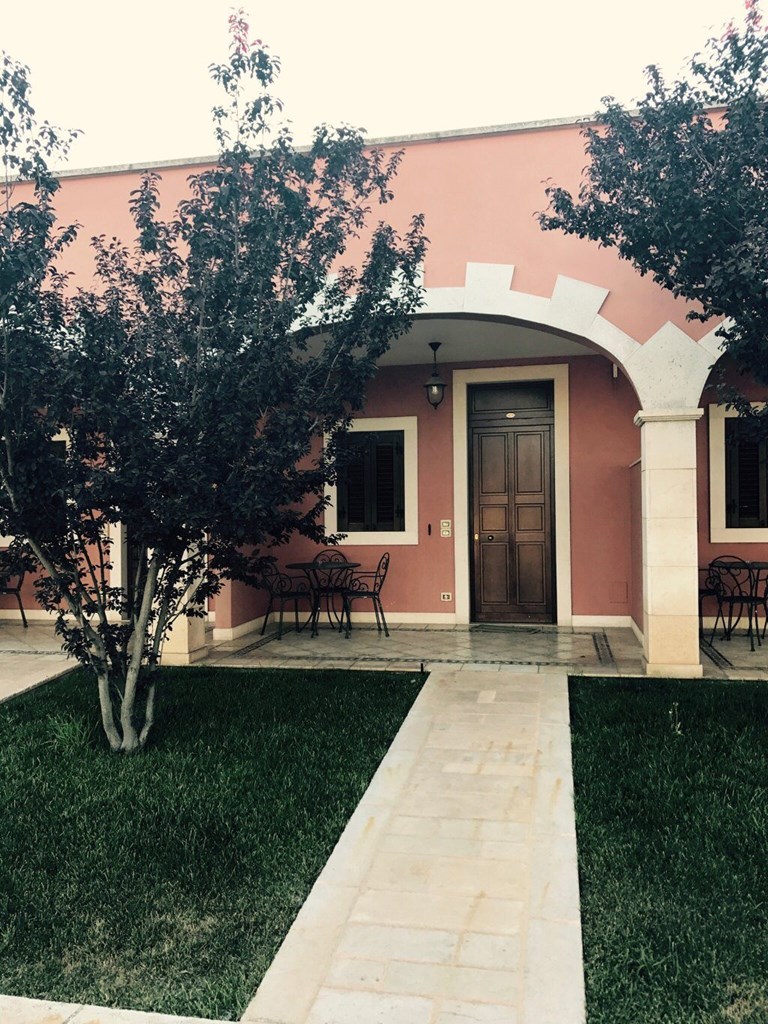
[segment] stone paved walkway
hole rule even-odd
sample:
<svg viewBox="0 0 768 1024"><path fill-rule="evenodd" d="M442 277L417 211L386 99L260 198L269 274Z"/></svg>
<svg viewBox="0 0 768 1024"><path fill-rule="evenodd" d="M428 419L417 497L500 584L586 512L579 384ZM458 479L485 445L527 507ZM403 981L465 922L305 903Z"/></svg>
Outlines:
<svg viewBox="0 0 768 1024"><path fill-rule="evenodd" d="M566 676L465 670L433 671L242 1020L255 1024L573 1024L585 1020Z"/></svg>
<svg viewBox="0 0 768 1024"><path fill-rule="evenodd" d="M74 666L74 662L62 653L60 639L54 635L52 622L32 622L26 630L21 623L14 620L0 620L0 702L15 694L34 687L60 675ZM0 1024L5 1024L1 1017Z"/></svg>
<svg viewBox="0 0 768 1024"><path fill-rule="evenodd" d="M26 999L6 996L0 996L0 1024L227 1024L222 1021L213 1021L196 1018L106 1008L102 1007Z"/></svg>

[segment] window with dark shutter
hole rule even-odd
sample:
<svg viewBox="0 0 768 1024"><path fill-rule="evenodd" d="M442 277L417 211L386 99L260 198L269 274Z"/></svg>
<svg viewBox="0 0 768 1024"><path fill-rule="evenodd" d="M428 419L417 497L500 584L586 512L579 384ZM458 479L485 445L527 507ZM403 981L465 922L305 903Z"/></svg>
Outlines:
<svg viewBox="0 0 768 1024"><path fill-rule="evenodd" d="M733 528L756 528L768 526L768 442L751 437L744 423L733 417L725 420L726 486L726 526Z"/></svg>
<svg viewBox="0 0 768 1024"><path fill-rule="evenodd" d="M337 480L338 510L338 529L342 532L365 532L404 531L404 431L354 432L348 435L342 445L344 452Z"/></svg>

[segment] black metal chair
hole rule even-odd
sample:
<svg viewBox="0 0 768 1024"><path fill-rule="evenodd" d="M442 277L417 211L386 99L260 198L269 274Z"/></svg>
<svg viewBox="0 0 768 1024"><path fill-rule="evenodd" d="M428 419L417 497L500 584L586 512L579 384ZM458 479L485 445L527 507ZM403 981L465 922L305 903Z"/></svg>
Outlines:
<svg viewBox="0 0 768 1024"><path fill-rule="evenodd" d="M381 591L385 582L390 562L390 552L385 552L381 557L375 570L351 573L344 595L344 602L346 617L346 635L349 639L351 628L351 606L354 601L366 599L371 601L376 619L376 623L379 634L383 631L388 638L389 633L381 600Z"/></svg>
<svg viewBox="0 0 768 1024"><path fill-rule="evenodd" d="M707 599L718 596L715 588L711 583L709 576L710 570L708 566L699 569L700 580L698 592L699 635L702 639L704 636L704 604Z"/></svg>
<svg viewBox="0 0 768 1024"><path fill-rule="evenodd" d="M757 629L757 607L762 605L764 620L762 634L762 639L765 638L766 629L768 626L768 571L759 569L753 566L754 582L754 590L756 599L755 610L755 624Z"/></svg>
<svg viewBox="0 0 768 1024"><path fill-rule="evenodd" d="M261 571L261 585L269 592L269 601L261 631L261 636L265 633L267 622L275 604L279 602L279 614L277 640L282 640L284 610L287 603L293 602L295 618L295 628L298 633L300 628L299 621L298 604L301 599L307 601L314 614L314 596L309 580L305 577L296 577L280 571L273 564Z"/></svg>
<svg viewBox="0 0 768 1024"><path fill-rule="evenodd" d="M735 556L720 556L710 563L706 585L713 590L718 606L717 614L710 640L711 644L717 630L718 622L723 622L723 639L730 640L733 632L746 611L748 622L748 634L752 651L754 651L754 638L757 633L758 646L762 643L757 621L757 606L766 607L766 596L758 594L756 588L756 578L750 565L742 559Z"/></svg>
<svg viewBox="0 0 768 1024"><path fill-rule="evenodd" d="M321 611L321 604L324 598L329 623L335 628L337 623L340 631L344 628L346 609L345 595L351 572L346 566L347 560L346 554L337 548L328 548L319 552L313 560L314 567L311 574L313 579L313 588L315 596L314 623L313 635L317 635L317 626ZM335 598L340 598L342 605L341 612L336 612Z"/></svg>
<svg viewBox="0 0 768 1024"><path fill-rule="evenodd" d="M12 595L16 597L24 628L29 628L21 597L21 591L25 576L25 570L17 567L12 564L4 553L0 553L0 595Z"/></svg>

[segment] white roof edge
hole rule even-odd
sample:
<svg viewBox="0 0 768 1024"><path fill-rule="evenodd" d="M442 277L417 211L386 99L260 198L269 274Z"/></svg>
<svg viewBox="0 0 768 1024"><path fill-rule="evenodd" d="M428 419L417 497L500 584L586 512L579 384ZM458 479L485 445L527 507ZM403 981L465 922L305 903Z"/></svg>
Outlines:
<svg viewBox="0 0 768 1024"><path fill-rule="evenodd" d="M437 131L365 139L366 146L383 146L448 141L464 138L499 135L590 123L594 121L594 115L575 116L537 120L499 125ZM217 163L218 155L199 156L91 167L79 169L62 168L55 171L57 177L61 178L113 174L178 167L208 165ZM297 148L306 151L310 146L305 145Z"/></svg>

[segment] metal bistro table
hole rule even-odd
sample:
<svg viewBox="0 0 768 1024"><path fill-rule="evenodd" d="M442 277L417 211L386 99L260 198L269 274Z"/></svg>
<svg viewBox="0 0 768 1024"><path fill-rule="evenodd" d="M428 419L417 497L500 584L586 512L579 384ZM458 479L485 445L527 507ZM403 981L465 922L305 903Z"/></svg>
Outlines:
<svg viewBox="0 0 768 1024"><path fill-rule="evenodd" d="M754 651L754 639L756 634L759 646L761 642L760 629L757 616L758 606L763 605L764 616L768 615L768 561L758 560L734 559L733 562L726 561L717 566L719 559L715 559L709 566L699 571L708 573L704 589L700 589L700 617L703 598L714 595L718 600L718 617L723 619L724 639L730 640L733 631L742 619L746 605L748 612L748 627L747 636L750 641L751 650ZM719 571L726 579L724 600L718 592L716 580ZM748 591L739 580L739 572L748 572ZM723 612L723 604L730 607L728 623L726 624ZM739 600L740 593L744 595L743 601ZM763 633L767 626L764 620ZM736 607L739 611L734 618Z"/></svg>
<svg viewBox="0 0 768 1024"><path fill-rule="evenodd" d="M344 607L338 615L333 605L333 597L340 592L340 580L347 572L360 567L361 563L352 561L332 561L311 561L286 564L286 569L302 571L307 577L313 594L312 610L309 622L311 623L311 636L317 636L321 609L322 598L325 597L327 617L334 630L338 624L344 621Z"/></svg>

